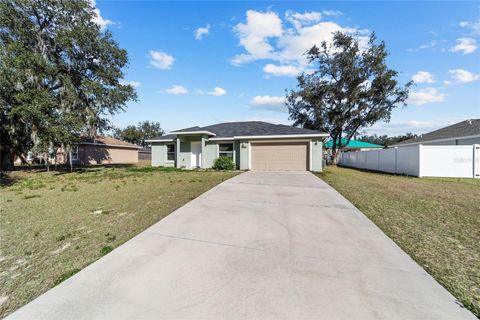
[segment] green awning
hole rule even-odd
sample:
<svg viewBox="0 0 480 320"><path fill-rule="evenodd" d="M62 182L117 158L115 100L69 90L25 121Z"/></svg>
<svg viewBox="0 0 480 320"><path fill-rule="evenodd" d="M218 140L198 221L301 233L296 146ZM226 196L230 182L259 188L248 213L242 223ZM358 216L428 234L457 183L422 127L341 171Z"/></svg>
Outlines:
<svg viewBox="0 0 480 320"><path fill-rule="evenodd" d="M376 144L366 142L357 140L350 140L349 142L345 147L344 145L347 141L347 139L343 138L341 140L343 148L384 148L384 146ZM333 140L330 140L325 143L324 147L328 149L333 147ZM337 146L338 148L338 143Z"/></svg>

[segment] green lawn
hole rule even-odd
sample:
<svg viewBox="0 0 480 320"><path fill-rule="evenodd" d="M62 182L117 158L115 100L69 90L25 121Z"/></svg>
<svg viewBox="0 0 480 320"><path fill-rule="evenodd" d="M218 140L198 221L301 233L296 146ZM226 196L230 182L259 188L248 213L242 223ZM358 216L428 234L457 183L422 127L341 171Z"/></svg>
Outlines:
<svg viewBox="0 0 480 320"><path fill-rule="evenodd" d="M329 167L319 176L349 200L378 226L405 251L469 309L480 318L480 179L418 178L375 173L337 167Z"/></svg>
<svg viewBox="0 0 480 320"><path fill-rule="evenodd" d="M29 171L20 171L11 173L3 177L0 189L0 318L7 315L120 245L184 204L221 182L235 175L235 172L182 171L148 167L93 167L72 173Z"/></svg>

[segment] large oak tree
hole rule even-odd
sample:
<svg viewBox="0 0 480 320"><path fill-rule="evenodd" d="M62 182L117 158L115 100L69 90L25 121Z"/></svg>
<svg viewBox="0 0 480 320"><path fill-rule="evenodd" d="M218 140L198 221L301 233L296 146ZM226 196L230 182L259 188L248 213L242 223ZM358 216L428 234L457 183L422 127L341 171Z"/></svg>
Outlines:
<svg viewBox="0 0 480 320"><path fill-rule="evenodd" d="M377 44L374 33L364 45L358 38L353 35L336 32L330 45L323 41L320 47L314 46L307 52L310 72L305 72L299 76L297 89L287 92L286 101L291 119L294 120L294 125L328 132L333 142L333 156L336 163L339 149L343 147L341 138L346 138L346 145L357 131L370 126L379 121L389 121L393 109L404 106L409 92L410 82L400 87L397 80L398 72L392 69L388 68L386 60L388 55L384 42Z"/></svg>
<svg viewBox="0 0 480 320"><path fill-rule="evenodd" d="M122 85L123 69L128 63L127 52L119 47L109 31L103 31L94 21L95 13L89 0L64 1L60 0L0 0L0 104L1 140L0 153L2 170L11 169L16 156L24 154L34 146L44 150L60 147L68 148L78 140L81 135L92 135L109 127L107 116L122 111L129 100L136 99L135 89L129 85Z"/></svg>

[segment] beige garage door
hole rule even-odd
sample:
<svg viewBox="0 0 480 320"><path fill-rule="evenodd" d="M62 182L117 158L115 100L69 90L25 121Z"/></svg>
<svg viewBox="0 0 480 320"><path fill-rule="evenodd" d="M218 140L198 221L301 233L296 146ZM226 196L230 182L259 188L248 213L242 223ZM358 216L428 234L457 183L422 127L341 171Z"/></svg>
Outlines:
<svg viewBox="0 0 480 320"><path fill-rule="evenodd" d="M287 171L303 171L308 170L308 142L283 142L281 143L251 143L251 164L252 170L263 170L272 171L276 170L280 171L284 170Z"/></svg>

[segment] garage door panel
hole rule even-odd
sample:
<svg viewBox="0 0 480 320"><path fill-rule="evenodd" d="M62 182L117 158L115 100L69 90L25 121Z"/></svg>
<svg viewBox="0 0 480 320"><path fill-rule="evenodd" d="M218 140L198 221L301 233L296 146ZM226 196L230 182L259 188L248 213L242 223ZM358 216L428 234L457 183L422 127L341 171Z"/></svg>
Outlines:
<svg viewBox="0 0 480 320"><path fill-rule="evenodd" d="M292 171L303 171L308 170L308 143L304 142L285 142L281 143L251 143L251 162L252 170L279 171L285 170Z"/></svg>

